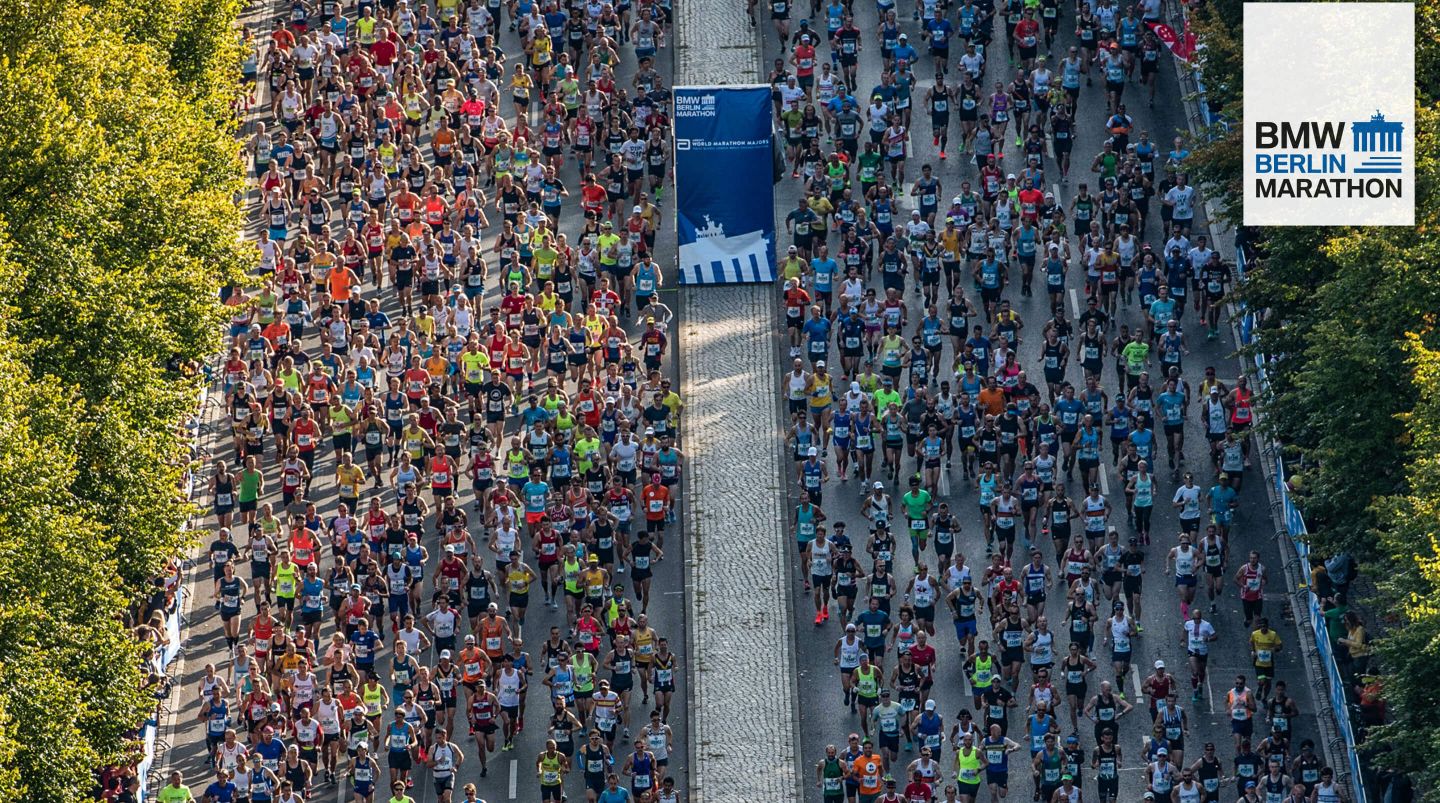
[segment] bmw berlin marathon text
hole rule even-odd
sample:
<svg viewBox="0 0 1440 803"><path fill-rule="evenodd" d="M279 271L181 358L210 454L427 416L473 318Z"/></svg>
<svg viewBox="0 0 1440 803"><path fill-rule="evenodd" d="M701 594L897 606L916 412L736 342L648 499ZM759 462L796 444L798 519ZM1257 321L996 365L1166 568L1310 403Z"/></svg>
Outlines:
<svg viewBox="0 0 1440 803"><path fill-rule="evenodd" d="M1404 196L1403 166L1405 135L1403 123L1386 120L1383 114L1377 111L1366 121L1288 122L1260 121L1254 123L1254 194L1261 198L1345 198L1356 199L1399 198Z"/></svg>

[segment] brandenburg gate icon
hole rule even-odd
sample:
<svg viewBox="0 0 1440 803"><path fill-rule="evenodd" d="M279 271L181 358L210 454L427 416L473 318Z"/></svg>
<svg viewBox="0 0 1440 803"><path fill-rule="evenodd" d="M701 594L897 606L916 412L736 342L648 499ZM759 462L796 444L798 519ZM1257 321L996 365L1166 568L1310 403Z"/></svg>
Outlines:
<svg viewBox="0 0 1440 803"><path fill-rule="evenodd" d="M1402 150L1402 136L1404 124L1401 122L1387 121L1383 115L1377 111L1368 121L1355 122L1351 124L1353 150L1360 152L1398 152Z"/></svg>

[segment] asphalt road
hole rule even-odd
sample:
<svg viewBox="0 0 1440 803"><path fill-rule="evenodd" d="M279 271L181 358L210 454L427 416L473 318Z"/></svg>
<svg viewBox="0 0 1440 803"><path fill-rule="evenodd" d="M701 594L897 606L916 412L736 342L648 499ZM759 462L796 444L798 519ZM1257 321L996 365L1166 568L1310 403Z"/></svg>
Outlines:
<svg viewBox="0 0 1440 803"><path fill-rule="evenodd" d="M213 664L222 676L229 676L230 664L215 608L206 551L217 526L212 514L201 521L201 550L197 550L190 585L193 595L187 629L182 680L169 703L176 713L173 729L167 734L169 768L182 770L199 792L212 777L205 747L204 724L197 720L200 683L206 664ZM667 637L679 661L676 696L668 722L674 734L668 771L682 791L688 787L686 645L684 617L685 527L683 505L677 505L679 520L669 527L664 561L656 565L651 587L650 624L660 636ZM468 758L457 774L456 790L473 781L482 800L538 800L534 758L544 749L550 705L541 682L545 672L538 670L530 679L528 718L512 752L491 753L489 775L482 779L474 741L465 733L462 712L457 714L456 733L451 736ZM551 610L535 602L528 611L523 636L534 666L539 663L541 645L553 625L565 632L564 609ZM204 444L207 454L235 464L225 411L213 402L205 415ZM333 452L324 448L325 456L317 461L311 495L328 519L337 503ZM564 208L560 229L572 236L580 229L579 188L582 182L574 160L568 160L560 175L572 193ZM308 801L351 800L342 757L340 785L318 784ZM667 225L657 235L656 261L666 272L674 262L674 228ZM268 10L257 5L246 17L252 26L267 30L280 5L267 1ZM638 735L652 705L643 704L637 689L630 707L630 731ZM412 794L417 803L432 803L436 798L426 770L420 770ZM634 48L624 44L618 82L627 88L636 68ZM442 551L431 529L427 527L425 545L431 555L426 577L432 577ZM669 83L673 77L672 49L660 49L656 67ZM268 484L273 493L261 500L281 508L271 446ZM584 800L583 781L575 770L565 783L571 800ZM521 50L516 34L501 26L501 47L513 55ZM664 370L667 377L677 378L677 348L672 344ZM631 750L626 738L615 743L616 769ZM388 678L391 651L388 642L377 666L383 678ZM472 516L471 534L483 548L489 536ZM400 315L388 286L382 303L393 320ZM662 290L662 298L677 314L681 313L674 291ZM468 507L475 500L467 480L457 502ZM487 309L500 300L499 288L492 285L484 296ZM207 469L196 500L208 512L212 501L202 492L209 473ZM380 497L388 510L394 505L394 490L386 486ZM488 245L498 231L498 218L492 218L492 227L483 234ZM437 658L433 649L419 658L423 665L433 666ZM333 629L328 620L321 633L321 644L327 644ZM254 216L249 235L256 236L260 221ZM254 613L253 604L246 604L246 623ZM614 581L628 584L628 574L620 574ZM517 427L519 418L510 420L507 433ZM321 575L330 567L327 549ZM679 319L671 323L671 332L679 332ZM252 192L249 199L253 209L259 194ZM668 219L669 207L662 206L662 220ZM266 94L257 106L268 109ZM313 354L318 344L306 342Z"/></svg>
<svg viewBox="0 0 1440 803"><path fill-rule="evenodd" d="M1182 621L1172 578L1165 576L1165 558L1179 531L1176 513L1168 504L1176 486L1162 465L1158 473L1152 543L1147 550L1140 635L1123 689L1138 710L1122 720L1119 744L1124 753L1119 800L1138 800L1146 788L1142 743L1150 732L1139 684L1160 658L1180 680L1181 705L1191 722L1184 755L1187 765L1200 755L1200 745L1213 740L1227 777L1232 774L1233 747L1224 695L1237 672L1255 680L1241 606L1229 578L1250 548L1258 548L1272 580L1264 611L1288 643L1278 658L1278 679L1286 680L1302 714L1294 726L1293 744L1313 735L1315 705L1305 680L1292 624L1282 619L1283 581L1262 480L1252 469L1240 494L1224 594L1217 614L1205 613L1220 638L1211 647L1209 677L1198 704L1191 704ZM860 730L860 718L843 706L839 677L831 656L844 622L834 614L822 627L812 624L815 608L803 585L799 558L792 565L802 738L807 799L820 800L813 769L829 743L844 749L847 735ZM980 187L972 159L957 155L958 121L952 121L949 159L940 161L923 105L924 91L934 84L929 58L923 56L913 97L915 108L903 197L925 163L933 166L943 186L941 209L965 179ZM1060 184L1057 167L1046 152L1046 186L1067 209L1081 181L1095 191L1099 178L1088 170L1105 137L1105 96L1098 76L1094 87L1082 87L1070 180ZM1136 135L1145 130L1164 152L1186 125L1175 74L1166 53L1155 107L1148 107L1134 82L1125 92ZM959 710L972 705L961 667L961 652L942 602L936 621L937 678L932 694L948 734ZM945 469L937 501L947 501L961 524L956 546L979 580L987 561L977 506L977 488L964 480L958 459L953 470ZM1234 344L1225 326L1218 341L1207 341L1192 308L1183 317L1191 352L1184 360L1186 380L1197 386L1207 365L1231 387L1235 382ZM1024 323L1019 351L1020 363L1044 394L1040 361L1041 327L1051 317L1041 275L1033 298L1021 298L1014 285L1006 294ZM867 529L860 505L865 490L857 480L838 477L832 453L822 507L829 522L846 521L851 539L863 544ZM860 61L861 106L882 69L874 5L856 3L857 25L866 35ZM1202 489L1215 483L1205 453L1203 426L1192 391L1186 429L1188 464ZM1124 514L1123 485L1107 459L1101 477L1102 491L1116 508L1109 522L1120 529L1122 544L1133 534ZM998 22L981 95L987 98L995 80L1015 77L1004 61L1004 34ZM1046 610L1061 658L1069 640L1064 618L1066 594L1051 588ZM778 250L788 243L782 218L797 205L801 182L787 179L777 189ZM1033 791L1026 750L1011 755L1011 798L1025 800ZM1065 298L1072 324L1084 307L1084 270L1071 265ZM1032 678L1026 667L1020 685L1020 708L1011 713L1008 737L1025 744L1025 701ZM1058 73L1058 60L1075 40L1072 7L1066 6L1049 66ZM1095 794L1094 773L1087 763L1095 745L1091 726L1081 717L1079 732L1087 761L1082 771L1084 794ZM916 571L902 530L893 571L903 590ZM1093 654L1099 668L1089 675L1090 694L1113 675L1108 650L1098 644ZM1152 201L1152 217L1141 237L1160 250L1159 199ZM901 25L922 54L925 47L907 6L901 5ZM913 289L906 294L911 323L903 333L908 340L924 310ZM904 767L919 756L903 745L894 771L902 791L908 777ZM1024 166L1012 142L1006 142L1004 171L1017 173ZM766 68L781 55L774 30L765 29ZM1144 322L1139 306L1121 307L1114 324ZM947 783L954 783L954 750L947 744L940 759ZM1115 393L1115 370L1107 357L1103 382L1108 393ZM1083 388L1081 368L1072 360L1066 379ZM1066 489L1077 502L1086 494L1081 482L1071 481ZM1048 538L1041 536L1039 544L1053 570L1054 556ZM1068 709L1059 711L1063 737L1071 732ZM867 574L872 564L860 545L855 554ZM947 337L941 367L950 365L954 353ZM897 501L906 488L887 482L887 490ZM932 548L923 555L935 576L936 556ZM1234 799L1233 782L1223 784L1222 799ZM967 278L961 281L973 304L979 301ZM1103 600L1097 607L1102 626L1110 608ZM792 505L798 501L799 484L790 477ZM1262 721L1256 728L1255 744L1270 730ZM902 206L895 228L908 218L910 207ZM981 636L989 635L986 616L981 616ZM896 666L892 647L884 671ZM777 348L789 345L777 332ZM951 74L957 73L952 47ZM897 592L892 612L902 603Z"/></svg>

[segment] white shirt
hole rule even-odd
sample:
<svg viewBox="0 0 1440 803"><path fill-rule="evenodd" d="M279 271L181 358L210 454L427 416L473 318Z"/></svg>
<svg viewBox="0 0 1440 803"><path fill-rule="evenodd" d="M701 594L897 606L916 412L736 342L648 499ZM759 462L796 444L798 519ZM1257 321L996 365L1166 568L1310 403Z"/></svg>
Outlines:
<svg viewBox="0 0 1440 803"><path fill-rule="evenodd" d="M1208 641L1215 636L1216 632L1211 624L1203 619L1198 621L1191 619L1184 623L1187 640L1187 650L1195 655L1204 656L1208 654Z"/></svg>
<svg viewBox="0 0 1440 803"><path fill-rule="evenodd" d="M1193 208L1194 192L1194 187L1188 185L1184 187L1173 187L1165 194L1165 200L1174 205L1173 216L1175 220L1188 220L1193 218L1194 212Z"/></svg>

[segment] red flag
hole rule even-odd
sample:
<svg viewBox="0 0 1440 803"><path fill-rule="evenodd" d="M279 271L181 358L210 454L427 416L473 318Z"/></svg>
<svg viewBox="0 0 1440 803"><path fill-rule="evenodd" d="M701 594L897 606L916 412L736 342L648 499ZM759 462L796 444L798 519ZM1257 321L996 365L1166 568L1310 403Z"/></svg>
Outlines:
<svg viewBox="0 0 1440 803"><path fill-rule="evenodd" d="M1185 21L1183 35L1179 35L1169 26L1162 23L1148 23L1149 27L1174 56L1188 63L1194 54L1197 44L1195 35L1191 32L1188 17Z"/></svg>

